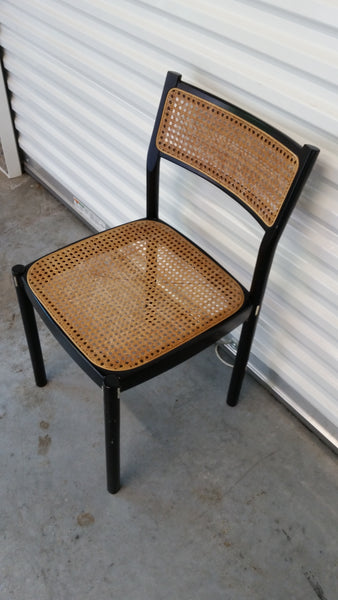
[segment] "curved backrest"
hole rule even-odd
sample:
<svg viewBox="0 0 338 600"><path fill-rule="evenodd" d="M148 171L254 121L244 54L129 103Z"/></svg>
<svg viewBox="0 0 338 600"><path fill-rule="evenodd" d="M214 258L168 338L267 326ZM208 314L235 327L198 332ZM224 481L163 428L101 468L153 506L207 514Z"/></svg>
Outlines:
<svg viewBox="0 0 338 600"><path fill-rule="evenodd" d="M154 155L168 159L200 175L223 189L249 210L265 229L271 228L275 223L286 200L295 193L295 183L304 164L304 148L278 130L243 110L191 85L182 82L179 74L168 72L159 111L148 156L148 166L151 172ZM309 147L314 154L311 167L319 150Z"/></svg>
<svg viewBox="0 0 338 600"><path fill-rule="evenodd" d="M156 140L157 147L163 155L170 156L202 173L236 196L254 212L256 216L268 226L273 225L298 169L299 161L297 155L260 128L229 111L201 98L196 95L173 87L169 92L166 99Z"/></svg>

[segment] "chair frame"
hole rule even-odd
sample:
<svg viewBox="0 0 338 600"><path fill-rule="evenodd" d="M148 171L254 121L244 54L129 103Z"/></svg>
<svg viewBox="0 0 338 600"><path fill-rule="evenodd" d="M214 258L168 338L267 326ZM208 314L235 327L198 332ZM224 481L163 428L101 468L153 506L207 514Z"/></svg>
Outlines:
<svg viewBox="0 0 338 600"><path fill-rule="evenodd" d="M310 145L301 146L278 130L243 110L215 96L182 81L180 73L168 72L150 142L147 159L147 206L146 219L159 221L159 184L161 159L166 159L193 172L214 184L244 206L260 224L264 230L257 257L250 289L240 310L229 318L174 350L146 364L129 371L112 372L99 368L84 356L55 322L33 294L27 282L27 271L31 265L14 265L12 272L31 359L36 385L46 386L47 380L35 316L34 308L55 337L72 358L103 391L104 407L107 483L108 492L115 494L120 488L120 392L139 384L175 366L199 352L218 340L223 336L242 324L242 330L227 396L227 405L236 406L239 395L274 254L281 235L319 152L318 148ZM233 193L206 175L176 159L161 152L156 145L156 138L167 94L174 87L196 95L242 118L258 127L283 144L298 156L299 168L280 211L273 225L268 226L246 205Z"/></svg>

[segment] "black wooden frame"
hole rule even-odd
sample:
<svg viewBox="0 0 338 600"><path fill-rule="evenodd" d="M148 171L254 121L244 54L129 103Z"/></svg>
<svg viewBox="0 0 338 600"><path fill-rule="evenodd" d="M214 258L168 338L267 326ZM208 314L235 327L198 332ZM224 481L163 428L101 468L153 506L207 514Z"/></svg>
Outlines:
<svg viewBox="0 0 338 600"><path fill-rule="evenodd" d="M103 390L105 427L107 478L108 492L115 493L120 489L120 392L147 380L173 367L207 347L243 323L243 325L227 397L227 403L233 407L237 403L264 294L276 246L319 152L317 148L309 145L301 146L278 130L243 110L181 80L181 74L168 71L148 151L147 164L147 219L158 220L160 163L162 159L166 159L201 176L223 190L244 206L260 223L264 231L258 253L250 290L246 294L243 306L231 317L180 347L153 361L129 371L111 372L98 368L83 355L51 317L34 295L27 282L26 276L29 265L15 265L12 270L36 383L39 386L44 386L47 381L34 311L36 310L55 337L74 360ZM169 90L174 87L190 92L231 112L260 128L290 149L299 159L299 167L297 173L286 199L274 224L269 227L238 198L213 180L180 161L162 154L156 147L156 137L165 101Z"/></svg>

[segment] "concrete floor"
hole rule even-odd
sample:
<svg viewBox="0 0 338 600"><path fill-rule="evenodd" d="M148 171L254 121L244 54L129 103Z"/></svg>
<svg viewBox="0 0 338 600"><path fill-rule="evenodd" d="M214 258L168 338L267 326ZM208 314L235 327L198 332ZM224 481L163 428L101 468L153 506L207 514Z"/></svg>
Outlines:
<svg viewBox="0 0 338 600"><path fill-rule="evenodd" d="M336 600L338 596L338 473L336 456L250 377L246 378L240 404L234 410L226 406L224 400L230 372L215 356L213 347L176 369L122 395L122 489L115 497L106 493L102 403L101 392L71 361L41 324L41 334L49 380L46 388L35 388L10 274L11 265L27 262L55 248L87 234L87 228L27 175L10 181L0 174L1 282L0 403L1 501L0 600L103 600L193 600Z"/></svg>

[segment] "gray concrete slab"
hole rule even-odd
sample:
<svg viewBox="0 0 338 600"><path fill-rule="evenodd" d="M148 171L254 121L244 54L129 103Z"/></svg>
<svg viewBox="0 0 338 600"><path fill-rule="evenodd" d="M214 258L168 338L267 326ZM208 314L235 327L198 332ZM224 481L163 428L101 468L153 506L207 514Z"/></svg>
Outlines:
<svg viewBox="0 0 338 600"><path fill-rule="evenodd" d="M49 382L44 389L35 388L10 273L12 264L28 261L87 234L89 229L27 175L11 181L0 174L1 247L0 402L1 501L0 600L97 600L105 598L129 600L271 600L336 600L338 585L338 558L337 457L253 379L247 376L239 405L233 410L224 404L230 370L217 360L212 347L176 369L122 395L122 490L114 497L105 490L104 434L101 391L69 359L42 324L40 328Z"/></svg>

